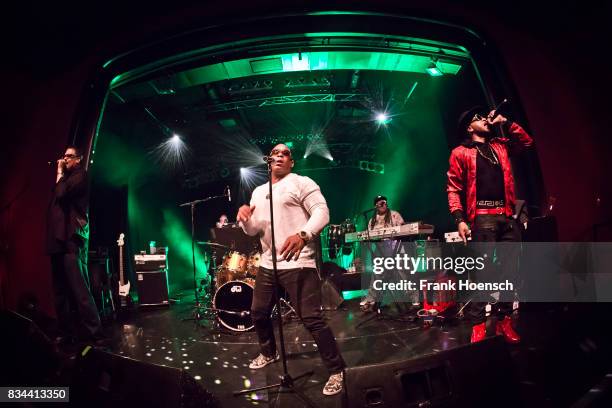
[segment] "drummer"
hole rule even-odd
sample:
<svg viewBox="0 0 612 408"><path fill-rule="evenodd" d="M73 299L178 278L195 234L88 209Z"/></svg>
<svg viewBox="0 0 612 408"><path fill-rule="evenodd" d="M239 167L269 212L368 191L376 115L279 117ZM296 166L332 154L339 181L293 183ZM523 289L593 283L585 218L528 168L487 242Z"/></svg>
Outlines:
<svg viewBox="0 0 612 408"><path fill-rule="evenodd" d="M229 221L227 215L225 214L221 214L218 221L216 223L216 227L218 228L222 228L228 225Z"/></svg>

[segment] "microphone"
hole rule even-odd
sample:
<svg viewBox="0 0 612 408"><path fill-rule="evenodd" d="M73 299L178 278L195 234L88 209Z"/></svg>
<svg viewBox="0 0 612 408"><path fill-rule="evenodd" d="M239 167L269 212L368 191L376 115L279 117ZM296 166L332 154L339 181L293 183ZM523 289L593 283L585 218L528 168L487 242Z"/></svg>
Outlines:
<svg viewBox="0 0 612 408"><path fill-rule="evenodd" d="M494 118L497 116L498 112L499 110L500 112L501 108L508 104L509 104L509 100L506 98L498 104L494 109L491 117Z"/></svg>
<svg viewBox="0 0 612 408"><path fill-rule="evenodd" d="M226 195L228 198L228 202L231 202L231 191L229 186L226 186Z"/></svg>
<svg viewBox="0 0 612 408"><path fill-rule="evenodd" d="M263 161L266 163L270 163L274 161L274 158L270 156L263 156Z"/></svg>
<svg viewBox="0 0 612 408"><path fill-rule="evenodd" d="M362 212L362 214L366 214L372 211L374 211L378 208L376 207L372 207L374 208L370 208Z"/></svg>

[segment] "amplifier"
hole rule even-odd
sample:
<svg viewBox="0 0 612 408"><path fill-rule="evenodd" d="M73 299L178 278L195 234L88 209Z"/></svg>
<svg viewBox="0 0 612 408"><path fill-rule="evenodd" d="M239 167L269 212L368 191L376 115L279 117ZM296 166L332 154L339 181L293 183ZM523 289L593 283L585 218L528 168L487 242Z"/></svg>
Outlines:
<svg viewBox="0 0 612 408"><path fill-rule="evenodd" d="M134 256L135 266L135 270L140 271L157 271L167 268L167 254L138 254Z"/></svg>
<svg viewBox="0 0 612 408"><path fill-rule="evenodd" d="M167 271L163 268L162 270L152 271L136 271L137 286L140 306L169 305L169 299L167 275Z"/></svg>

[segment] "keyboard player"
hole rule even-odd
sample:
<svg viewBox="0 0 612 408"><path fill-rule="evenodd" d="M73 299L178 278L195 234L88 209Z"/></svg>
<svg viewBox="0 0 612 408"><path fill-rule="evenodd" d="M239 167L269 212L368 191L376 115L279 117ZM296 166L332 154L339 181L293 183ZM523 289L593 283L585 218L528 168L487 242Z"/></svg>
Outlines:
<svg viewBox="0 0 612 408"><path fill-rule="evenodd" d="M373 203L375 207L375 212L368 223L368 230L371 231L389 227L400 226L405 223L403 218L400 213L389 208L387 197L379 195L374 198ZM368 293L360 303L360 306L363 311L373 311L375 307L376 302L380 302L382 294L373 289L373 281L381 277L372 274ZM377 242L374 256L380 256L391 257L395 256L394 250L395 248L395 242L392 238ZM418 305L418 292L409 295L409 299L413 300L413 304Z"/></svg>

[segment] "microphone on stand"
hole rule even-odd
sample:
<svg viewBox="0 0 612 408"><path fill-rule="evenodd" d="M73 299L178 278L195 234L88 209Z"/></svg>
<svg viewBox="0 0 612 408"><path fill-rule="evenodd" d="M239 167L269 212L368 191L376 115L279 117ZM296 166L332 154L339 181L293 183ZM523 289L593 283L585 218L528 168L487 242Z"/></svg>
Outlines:
<svg viewBox="0 0 612 408"><path fill-rule="evenodd" d="M231 191L229 186L226 186L226 195L228 198L228 202L231 202Z"/></svg>
<svg viewBox="0 0 612 408"><path fill-rule="evenodd" d="M370 208L364 211L362 211L362 214L366 214L372 211L374 211L378 208L376 207L372 207L374 208Z"/></svg>

